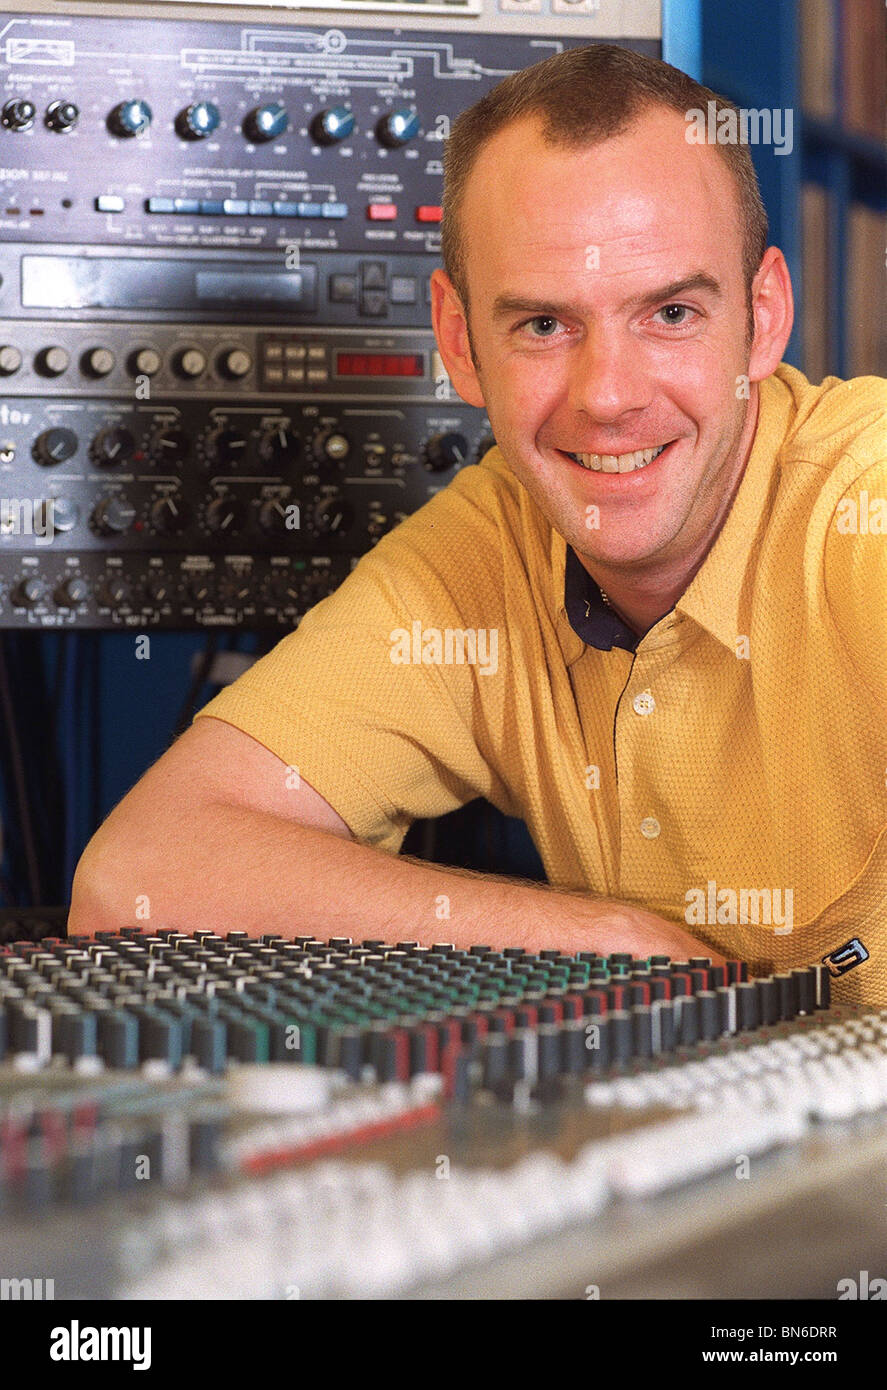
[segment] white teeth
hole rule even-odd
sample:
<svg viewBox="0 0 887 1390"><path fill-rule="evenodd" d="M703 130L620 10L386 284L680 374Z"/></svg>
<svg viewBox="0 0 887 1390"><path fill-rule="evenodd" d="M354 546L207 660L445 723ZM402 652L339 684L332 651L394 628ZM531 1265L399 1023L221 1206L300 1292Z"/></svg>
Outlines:
<svg viewBox="0 0 887 1390"><path fill-rule="evenodd" d="M666 445L655 447L618 456L589 453L571 453L571 457L588 470L597 471L626 473L644 467L660 454Z"/></svg>

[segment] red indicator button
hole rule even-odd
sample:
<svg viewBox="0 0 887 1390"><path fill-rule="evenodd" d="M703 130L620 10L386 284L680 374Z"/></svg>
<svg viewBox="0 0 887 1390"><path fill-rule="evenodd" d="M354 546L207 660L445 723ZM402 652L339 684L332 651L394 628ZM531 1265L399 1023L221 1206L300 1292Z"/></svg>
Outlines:
<svg viewBox="0 0 887 1390"><path fill-rule="evenodd" d="M396 219L398 210L396 205L389 203L372 203L367 206L367 216L369 220L376 221L384 221Z"/></svg>
<svg viewBox="0 0 887 1390"><path fill-rule="evenodd" d="M440 223L442 215L442 210L441 206L425 205L416 206L415 216L417 222L424 223Z"/></svg>

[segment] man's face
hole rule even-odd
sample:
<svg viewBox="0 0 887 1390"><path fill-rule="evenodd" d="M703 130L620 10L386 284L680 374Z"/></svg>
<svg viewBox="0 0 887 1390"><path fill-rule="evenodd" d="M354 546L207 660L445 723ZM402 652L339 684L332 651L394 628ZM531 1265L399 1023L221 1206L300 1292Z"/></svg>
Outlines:
<svg viewBox="0 0 887 1390"><path fill-rule="evenodd" d="M748 304L742 265L742 233L732 176L716 149L686 143L686 122L675 112L657 109L644 115L624 134L583 150L546 146L536 120L526 118L500 131L481 152L471 173L463 204L472 347L478 387L497 441L511 468L552 524L588 560L624 573L644 573L703 553L716 532L744 463L754 419L736 380L749 369ZM663 449L651 463L647 451Z"/></svg>

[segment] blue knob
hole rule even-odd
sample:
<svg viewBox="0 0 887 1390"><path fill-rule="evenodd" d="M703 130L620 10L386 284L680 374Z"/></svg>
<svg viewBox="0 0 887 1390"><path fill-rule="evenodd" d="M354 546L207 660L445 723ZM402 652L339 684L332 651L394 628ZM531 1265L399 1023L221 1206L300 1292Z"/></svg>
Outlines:
<svg viewBox="0 0 887 1390"><path fill-rule="evenodd" d="M285 107L279 103L268 103L253 110L248 116L245 123L246 132L249 139L256 142L269 142L281 136L288 129L289 119Z"/></svg>
<svg viewBox="0 0 887 1390"><path fill-rule="evenodd" d="M134 99L119 104L111 114L111 125L117 134L128 137L138 136L148 129L152 120L152 112L148 103L140 99Z"/></svg>
<svg viewBox="0 0 887 1390"><path fill-rule="evenodd" d="M221 119L219 110L214 103L207 101L199 101L187 107L180 115L178 123L182 134L191 139L203 139L208 137L218 128Z"/></svg>
<svg viewBox="0 0 887 1390"><path fill-rule="evenodd" d="M402 147L420 133L421 125L418 114L410 108L401 108L388 113L378 124L376 130L377 136L381 143L391 148Z"/></svg>
<svg viewBox="0 0 887 1390"><path fill-rule="evenodd" d="M349 137L355 129L355 117L351 110L343 106L338 106L323 110L316 115L311 124L311 134L318 144L329 145L337 143Z"/></svg>

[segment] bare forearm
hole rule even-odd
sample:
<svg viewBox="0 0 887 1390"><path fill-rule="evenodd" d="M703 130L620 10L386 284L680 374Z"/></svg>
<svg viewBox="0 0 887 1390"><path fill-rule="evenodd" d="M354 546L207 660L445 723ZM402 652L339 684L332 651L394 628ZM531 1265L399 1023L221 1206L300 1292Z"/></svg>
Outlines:
<svg viewBox="0 0 887 1390"><path fill-rule="evenodd" d="M624 950L641 955L660 950L680 957L706 949L678 926L635 907L496 876L487 876L394 855L265 813L221 803L208 803L151 845L141 835L130 850L113 817L98 834L78 870L71 910L71 931L85 932L139 922L191 931L202 927L221 932L239 928L253 935L271 931L290 937L307 933L383 939L447 940L463 946L482 941L496 948L512 945L535 949L552 946L565 950Z"/></svg>

